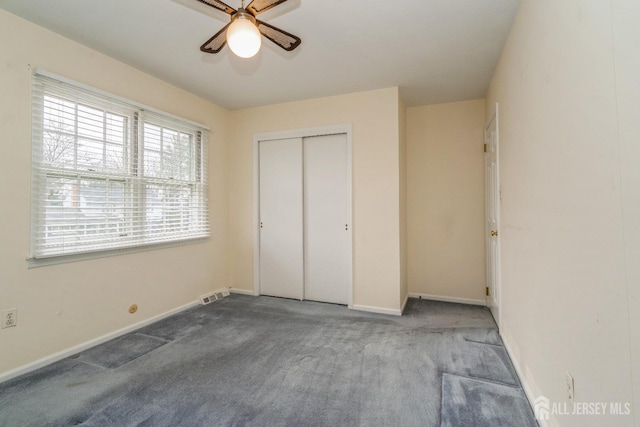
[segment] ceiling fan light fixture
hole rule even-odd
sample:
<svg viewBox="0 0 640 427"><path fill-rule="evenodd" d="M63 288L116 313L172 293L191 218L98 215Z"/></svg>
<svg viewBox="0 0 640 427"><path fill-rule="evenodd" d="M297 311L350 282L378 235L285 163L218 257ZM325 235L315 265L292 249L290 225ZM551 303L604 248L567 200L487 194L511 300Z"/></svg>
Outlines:
<svg viewBox="0 0 640 427"><path fill-rule="evenodd" d="M227 31L227 42L233 53L242 58L250 58L256 55L261 46L261 35L255 24L255 19L249 14L238 11Z"/></svg>
<svg viewBox="0 0 640 427"><path fill-rule="evenodd" d="M265 22L258 20L256 16L288 0L251 0L245 10L244 0L241 0L241 7L236 10L220 0L198 0L198 1L230 16L230 22L203 44L200 48L203 53L217 54L228 44L233 53L239 57L246 58L252 58L260 49L263 36L286 51L293 51L302 43L300 38Z"/></svg>

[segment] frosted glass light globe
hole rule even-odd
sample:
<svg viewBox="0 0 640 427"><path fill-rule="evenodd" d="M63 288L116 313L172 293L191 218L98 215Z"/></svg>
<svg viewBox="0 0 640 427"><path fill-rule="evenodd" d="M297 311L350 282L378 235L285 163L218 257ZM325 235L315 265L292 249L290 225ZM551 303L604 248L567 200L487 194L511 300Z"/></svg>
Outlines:
<svg viewBox="0 0 640 427"><path fill-rule="evenodd" d="M248 19L240 17L233 21L227 31L227 42L233 53L242 58L251 58L258 52L261 46L261 34L255 25Z"/></svg>

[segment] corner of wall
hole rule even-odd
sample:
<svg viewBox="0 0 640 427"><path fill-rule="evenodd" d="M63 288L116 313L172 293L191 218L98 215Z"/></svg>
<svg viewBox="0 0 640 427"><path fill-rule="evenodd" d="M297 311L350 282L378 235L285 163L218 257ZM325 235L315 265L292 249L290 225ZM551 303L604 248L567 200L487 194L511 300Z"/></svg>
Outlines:
<svg viewBox="0 0 640 427"><path fill-rule="evenodd" d="M399 208L400 226L399 246L400 244L400 297L401 311L404 311L408 297L407 247L407 150L406 130L407 122L406 118L407 114L407 109L400 92L398 92L398 106L399 162L400 186Z"/></svg>

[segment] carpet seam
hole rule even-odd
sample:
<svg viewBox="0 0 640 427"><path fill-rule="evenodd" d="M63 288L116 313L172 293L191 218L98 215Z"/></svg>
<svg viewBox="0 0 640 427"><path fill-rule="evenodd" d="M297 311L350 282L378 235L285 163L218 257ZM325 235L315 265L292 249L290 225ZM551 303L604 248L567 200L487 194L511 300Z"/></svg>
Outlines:
<svg viewBox="0 0 640 427"><path fill-rule="evenodd" d="M124 339L128 337L141 336L158 342L159 345L150 350L131 359L122 364L115 366L104 366L94 362L90 362L82 359L82 354L78 356L78 360L90 365L102 368L108 370L115 370L120 368L130 363L139 359L143 356L147 355L154 352L159 349L172 342L165 339L142 333L138 332L133 332L115 340L120 340Z"/></svg>
<svg viewBox="0 0 640 427"><path fill-rule="evenodd" d="M505 348L503 344L495 344L477 341L475 340L471 340L466 338L462 338L466 341L470 343L485 345L487 345L497 347Z"/></svg>
<svg viewBox="0 0 640 427"><path fill-rule="evenodd" d="M141 335L150 338L158 340L165 342L165 344L175 341L175 339L171 340L166 340L168 339L162 338L157 336L139 332L135 332L131 335Z"/></svg>
<svg viewBox="0 0 640 427"><path fill-rule="evenodd" d="M103 370L110 369L110 368L94 363L81 359L81 356L76 359L83 363L91 366L99 368Z"/></svg>
<svg viewBox="0 0 640 427"><path fill-rule="evenodd" d="M475 377L466 375L462 375L444 371L442 371L443 377L444 379L444 375L449 375L468 379L486 383L490 384L499 385L507 387L518 390L522 389L521 385L515 385L501 382L479 377Z"/></svg>

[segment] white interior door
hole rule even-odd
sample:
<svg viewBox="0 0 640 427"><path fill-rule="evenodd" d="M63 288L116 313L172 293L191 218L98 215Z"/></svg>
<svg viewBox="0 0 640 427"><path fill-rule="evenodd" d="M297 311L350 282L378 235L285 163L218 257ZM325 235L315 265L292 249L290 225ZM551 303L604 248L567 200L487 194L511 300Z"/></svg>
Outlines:
<svg viewBox="0 0 640 427"><path fill-rule="evenodd" d="M348 219L347 140L346 134L338 134L304 138L304 252L305 264L304 299L342 304L348 304L348 259L348 236L350 224Z"/></svg>
<svg viewBox="0 0 640 427"><path fill-rule="evenodd" d="M304 279L303 254L303 203L302 138L261 141L259 145L260 239L260 292L265 295L299 299L303 299L303 283Z"/></svg>
<svg viewBox="0 0 640 427"><path fill-rule="evenodd" d="M485 193L486 215L486 253L487 295L487 304L499 326L500 304L500 215L499 152L498 129L498 108L496 104L495 113L489 121L485 129L485 183L486 189Z"/></svg>

